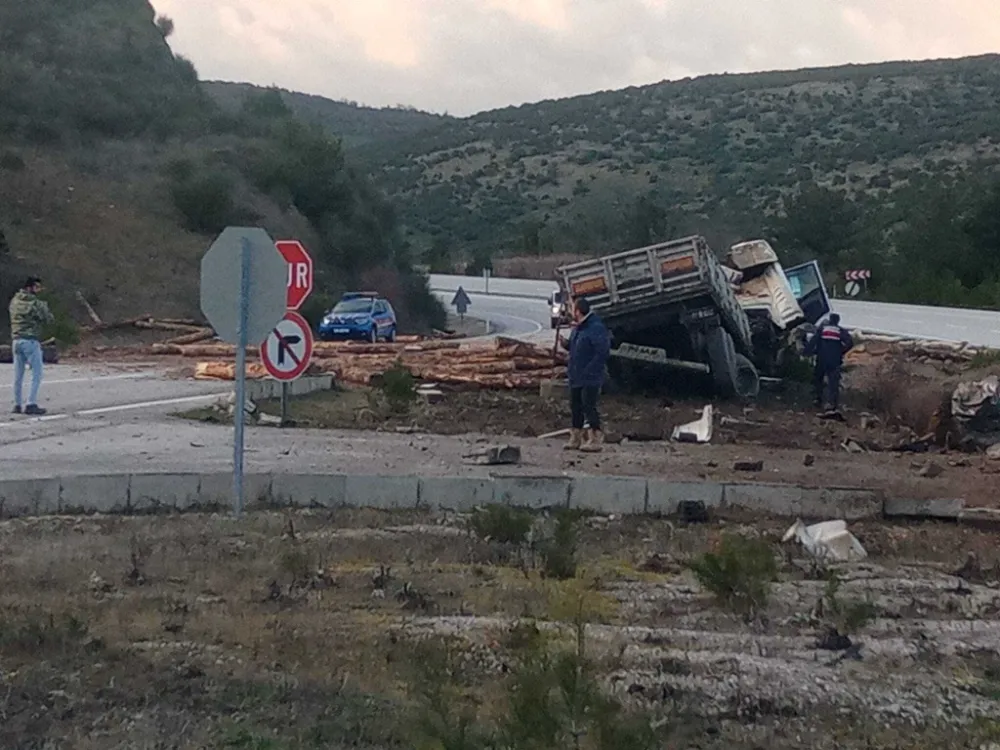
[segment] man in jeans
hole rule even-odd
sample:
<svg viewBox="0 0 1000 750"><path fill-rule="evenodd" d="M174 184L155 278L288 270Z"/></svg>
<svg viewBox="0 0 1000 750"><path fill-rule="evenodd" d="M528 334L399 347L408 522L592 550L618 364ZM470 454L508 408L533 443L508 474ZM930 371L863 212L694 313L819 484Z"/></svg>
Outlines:
<svg viewBox="0 0 1000 750"><path fill-rule="evenodd" d="M43 357L41 341L45 327L53 322L53 316L47 304L37 296L42 290L41 278L29 277L22 288L13 298L9 307L12 343L12 353L15 367L14 382L14 413L22 413L23 380L26 366L31 369L32 377L28 400L23 409L23 413L30 415L44 415L46 411L38 406L37 400L42 378Z"/></svg>
<svg viewBox="0 0 1000 750"><path fill-rule="evenodd" d="M572 422L571 437L565 448L569 450L578 449L587 452L600 452L603 441L603 432L597 407L599 397L605 378L606 366L610 350L610 334L600 318L593 313L587 300L579 297L573 304L575 327L568 340L561 339L562 346L570 352L567 374L570 391Z"/></svg>

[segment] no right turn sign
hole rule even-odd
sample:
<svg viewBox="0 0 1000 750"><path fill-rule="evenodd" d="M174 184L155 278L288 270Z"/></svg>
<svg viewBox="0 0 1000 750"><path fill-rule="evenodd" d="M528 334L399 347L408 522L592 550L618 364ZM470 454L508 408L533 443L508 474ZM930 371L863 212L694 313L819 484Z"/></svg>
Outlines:
<svg viewBox="0 0 1000 750"><path fill-rule="evenodd" d="M301 376L309 368L313 351L313 337L309 324L299 313L289 311L277 325L261 346L261 358L268 373L275 379L281 381L291 381Z"/></svg>

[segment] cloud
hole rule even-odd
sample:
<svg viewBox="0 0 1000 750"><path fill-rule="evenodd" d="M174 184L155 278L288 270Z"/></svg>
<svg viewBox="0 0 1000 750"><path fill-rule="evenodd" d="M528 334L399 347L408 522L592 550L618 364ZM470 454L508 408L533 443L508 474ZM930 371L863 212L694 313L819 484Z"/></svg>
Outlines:
<svg viewBox="0 0 1000 750"><path fill-rule="evenodd" d="M700 74L977 54L1000 50L1000 18L988 0L704 0L298 0L284 4L268 0L153 0L154 7L176 21L173 49L193 60L204 78L248 81L378 105L409 104L430 110L464 114L497 107Z"/></svg>

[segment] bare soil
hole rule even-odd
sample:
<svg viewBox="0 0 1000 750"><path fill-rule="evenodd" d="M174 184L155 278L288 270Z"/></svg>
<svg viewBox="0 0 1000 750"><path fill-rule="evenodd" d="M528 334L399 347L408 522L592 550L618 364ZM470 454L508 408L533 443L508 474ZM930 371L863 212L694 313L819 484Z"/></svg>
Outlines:
<svg viewBox="0 0 1000 750"><path fill-rule="evenodd" d="M697 419L706 400L694 398L674 402L664 397L625 395L604 397L600 405L610 442L598 456L558 450L563 437L539 441L538 436L568 427L570 414L565 398L544 398L530 392L448 391L438 404L419 403L402 413L391 413L373 390L351 387L294 401L289 413L299 427L341 430L361 430L411 435L408 447L391 440L374 455L386 473L438 464L460 464L464 444L489 439L521 446L524 470L536 473L559 471L577 473L663 477L679 480L752 481L787 483L817 487L863 487L882 490L888 497L919 500L962 497L969 506L1000 507L996 488L1000 464L979 455L968 455L931 446L921 453L893 450L918 433L865 411L845 409L845 422L820 419L809 406L809 393L791 384L785 393L766 394L753 406L716 402L715 430L710 445L669 443L674 426ZM922 397L913 384L908 392L915 393L921 420L928 421L937 401ZM736 462L763 460L763 471L750 472L734 469ZM188 416L215 421L219 413L201 409ZM455 436L459 443L431 439L430 435ZM277 403L265 403L261 409L277 415Z"/></svg>
<svg viewBox="0 0 1000 750"><path fill-rule="evenodd" d="M837 566L843 602L870 602L873 615L858 626L848 651L819 648L827 616L817 610L830 571L819 570L788 546L768 604L751 624L726 613L686 570L687 562L715 546L727 530L764 537L778 554L784 523L735 519L678 527L664 520L596 517L582 520L576 557L582 564L575 581L545 580L528 550L519 555L470 535L463 517L365 511L279 512L264 510L237 521L218 515L20 519L0 523L0 746L12 748L382 748L415 746L409 656L421 642L445 638L466 652L467 691L478 698L483 719L505 711L497 691L517 668L511 629L528 617L546 631L564 628L559 601L586 592L588 653L605 690L664 724L666 746L704 748L976 748L997 738L1000 691L998 553L993 533L958 526L858 524L852 529L872 555L865 563ZM971 551L980 557L963 579L954 575ZM551 522L538 518L538 537L545 536Z"/></svg>

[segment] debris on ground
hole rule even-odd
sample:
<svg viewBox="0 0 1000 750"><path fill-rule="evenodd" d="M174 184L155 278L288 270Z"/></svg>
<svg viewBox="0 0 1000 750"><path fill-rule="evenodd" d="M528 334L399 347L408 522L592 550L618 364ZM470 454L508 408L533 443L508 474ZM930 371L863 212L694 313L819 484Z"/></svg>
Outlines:
<svg viewBox="0 0 1000 750"><path fill-rule="evenodd" d="M510 465L520 463L521 457L521 451L519 447L510 445L499 445L489 447L466 454L462 457L468 462L483 465Z"/></svg>
<svg viewBox="0 0 1000 750"><path fill-rule="evenodd" d="M712 404L708 404L703 409L701 415L697 420L675 427L672 434L672 440L680 442L706 443L711 441L713 430L713 419L714 413Z"/></svg>
<svg viewBox="0 0 1000 750"><path fill-rule="evenodd" d="M982 380L960 383L951 394L951 418L958 430L961 444L975 450L985 450L1000 441L1000 377L993 375Z"/></svg>
<svg viewBox="0 0 1000 750"><path fill-rule="evenodd" d="M858 454L869 453L868 449L858 441L852 438L847 438L841 445L842 448L849 453Z"/></svg>
<svg viewBox="0 0 1000 750"><path fill-rule="evenodd" d="M933 479L939 477L944 473L944 469L938 464L936 462L930 461L921 468L919 472L920 476Z"/></svg>
<svg viewBox="0 0 1000 750"><path fill-rule="evenodd" d="M752 472L759 472L763 471L764 463L762 460L743 460L737 461L733 464L733 471Z"/></svg>
<svg viewBox="0 0 1000 750"><path fill-rule="evenodd" d="M798 541L811 556L819 560L843 562L865 559L868 553L860 542L847 528L846 520L825 521L808 526L798 519L783 536L782 543L786 543L794 539Z"/></svg>
<svg viewBox="0 0 1000 750"><path fill-rule="evenodd" d="M708 509L703 501L685 500L678 503L678 515L682 523L707 523L710 519Z"/></svg>
<svg viewBox="0 0 1000 750"><path fill-rule="evenodd" d="M537 439L550 439L567 436L569 435L571 431L570 428L563 428L558 430L557 430L540 435Z"/></svg>

